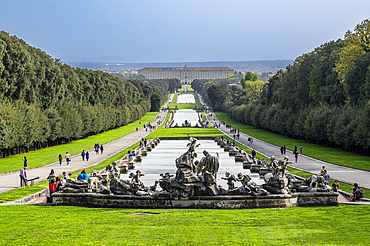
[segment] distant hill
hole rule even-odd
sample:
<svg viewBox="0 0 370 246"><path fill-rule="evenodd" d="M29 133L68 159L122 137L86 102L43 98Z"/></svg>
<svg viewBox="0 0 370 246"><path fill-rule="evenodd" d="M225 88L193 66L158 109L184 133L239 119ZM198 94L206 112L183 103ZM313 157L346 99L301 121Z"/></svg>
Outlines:
<svg viewBox="0 0 370 246"><path fill-rule="evenodd" d="M246 61L219 61L197 62L177 62L155 63L135 63L115 62L97 62L85 61L87 62L73 60L75 61L63 61L73 67L85 68L94 70L111 71L118 71L137 70L146 67L182 67L186 65L189 67L228 67L237 71L245 72L250 71L257 73L268 72L272 72L274 73L279 70L285 70L286 67L294 62L293 60L268 60Z"/></svg>

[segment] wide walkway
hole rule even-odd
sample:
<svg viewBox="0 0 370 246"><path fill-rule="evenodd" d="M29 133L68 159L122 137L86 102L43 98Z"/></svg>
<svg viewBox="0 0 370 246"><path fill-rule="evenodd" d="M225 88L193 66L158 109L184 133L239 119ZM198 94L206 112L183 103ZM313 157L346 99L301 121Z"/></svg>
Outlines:
<svg viewBox="0 0 370 246"><path fill-rule="evenodd" d="M27 174L28 178L40 176L40 181L44 181L49 174L51 169L54 169L56 175L58 176L62 175L63 171L69 173L84 169L98 164L111 157L119 153L125 149L149 135L151 132L148 130L147 132L143 127L136 131L135 131L121 138L108 143L104 145L104 151L102 155L100 153L96 155L93 149L88 150L90 154L90 161L82 161L80 154L75 155L71 157L71 163L67 166L64 159L62 165L59 165L59 162L55 162L41 167L30 169ZM0 176L0 193L19 188L20 184L19 172L14 173L6 174ZM161 111L157 115L153 122L151 123L153 127L154 126L158 127L157 123L160 119L161 123L165 120L168 112ZM174 94L171 95L166 106L168 106L172 101ZM142 122L143 124L148 122Z"/></svg>
<svg viewBox="0 0 370 246"><path fill-rule="evenodd" d="M358 183L360 187L370 189L370 172L352 168L342 166L333 164L318 160L308 156L304 156L304 145L303 148L303 155L299 155L298 162L288 165L294 168L305 171L315 174L318 174L324 165L333 181L336 179L343 182L352 184L354 183ZM240 139L235 140L251 149L252 149L266 157L271 158L269 157L274 156L278 159L282 159L284 156L288 156L290 160L294 162L294 156L293 151L287 150L285 155L281 155L280 151L280 147L271 144L260 140L253 137L253 144L248 146L248 138L252 136L240 132ZM209 112L206 115L209 122L213 124L215 123L214 119L215 117L217 123L220 123L216 116L213 112ZM222 132L232 138L234 134L230 133L230 129L228 129L223 125L218 129ZM201 100L202 104L204 102Z"/></svg>

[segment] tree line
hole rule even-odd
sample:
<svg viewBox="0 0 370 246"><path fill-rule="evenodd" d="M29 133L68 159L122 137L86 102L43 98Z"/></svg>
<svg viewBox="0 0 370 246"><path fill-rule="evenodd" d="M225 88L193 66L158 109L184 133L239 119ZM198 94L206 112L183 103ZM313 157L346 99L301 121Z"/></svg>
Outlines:
<svg viewBox="0 0 370 246"><path fill-rule="evenodd" d="M168 82L153 83L149 85L139 81L122 81L104 72L70 67L59 60L51 57L39 49L30 46L20 39L3 31L0 34L0 150L3 156L53 145L60 144L125 125L140 118L150 111L158 111L167 97L170 85L176 86L175 82Z"/></svg>
<svg viewBox="0 0 370 246"><path fill-rule="evenodd" d="M207 87L207 97L214 110L221 110L228 113L231 118L243 123L276 133L325 146L334 147L362 154L370 155L370 20L366 19L356 26L353 31L348 31L342 39L328 42L316 48L311 52L297 57L293 64L288 66L285 71L280 70L262 86L258 87L258 80L253 75L242 79L241 83L245 86L230 86L226 84L203 82L203 86L198 85L199 92L206 93L202 87ZM254 94L246 87L248 80L256 89Z"/></svg>

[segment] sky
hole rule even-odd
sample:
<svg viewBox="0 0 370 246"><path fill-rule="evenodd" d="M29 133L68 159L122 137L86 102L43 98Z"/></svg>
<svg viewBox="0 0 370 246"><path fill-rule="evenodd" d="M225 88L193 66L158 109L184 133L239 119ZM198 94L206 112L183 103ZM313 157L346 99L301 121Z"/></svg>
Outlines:
<svg viewBox="0 0 370 246"><path fill-rule="evenodd" d="M370 18L369 4L368 0L241 0L135 0L131 1L121 0L65 0L61 1L39 0L0 0L0 29L20 38L32 46L39 48L51 56L63 60L131 62L186 62L221 61L243 61L281 59L293 60L297 57L329 41L342 38L347 30L351 30L364 19Z"/></svg>

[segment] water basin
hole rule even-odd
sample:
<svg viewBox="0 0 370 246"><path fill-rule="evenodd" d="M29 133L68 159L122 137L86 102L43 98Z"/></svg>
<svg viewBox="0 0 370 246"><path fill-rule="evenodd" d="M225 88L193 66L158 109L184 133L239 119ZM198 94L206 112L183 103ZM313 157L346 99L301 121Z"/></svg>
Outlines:
<svg viewBox="0 0 370 246"><path fill-rule="evenodd" d="M182 95L178 95L177 98L177 103L195 103L195 98L193 94L180 94Z"/></svg>
<svg viewBox="0 0 370 246"><path fill-rule="evenodd" d="M141 170L145 175L141 179L146 186L150 186L154 184L155 180L159 180L159 174L168 172L173 175L175 175L177 169L175 165L175 159L188 150L186 145L190 142L187 140L162 140L147 156L143 156L142 162L137 162L135 165L135 169L131 170L126 174L121 174L121 179L127 180L130 172L136 172L136 170ZM227 181L220 178L225 176L225 172L228 171L235 176L240 172L249 175L255 183L259 185L264 183L264 180L260 178L258 173L250 173L250 169L243 169L243 164L240 162L235 162L235 158L228 155L228 152L224 152L222 148L220 148L214 140L197 140L201 145L196 149L197 157L194 161L199 160L203 157L203 150L207 150L210 154L216 156L219 152L219 161L220 165L217 177L217 183L227 189ZM240 182L236 182L235 187L241 186Z"/></svg>
<svg viewBox="0 0 370 246"><path fill-rule="evenodd" d="M172 125L173 126L175 126L177 123L180 128L184 122L187 120L191 125L193 128L197 123L199 126L198 115L195 110L189 109L184 109L180 110L177 110L175 114L174 115L174 121Z"/></svg>

